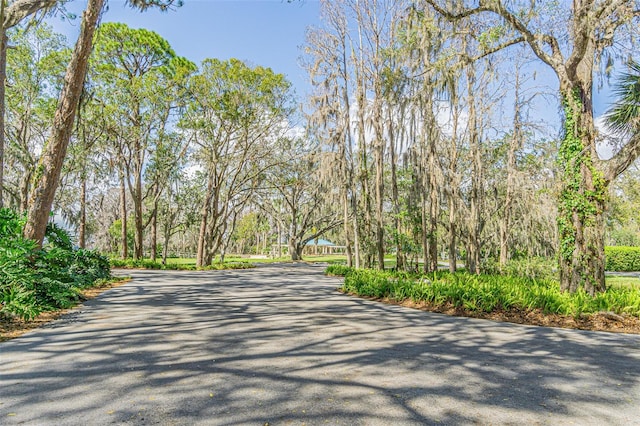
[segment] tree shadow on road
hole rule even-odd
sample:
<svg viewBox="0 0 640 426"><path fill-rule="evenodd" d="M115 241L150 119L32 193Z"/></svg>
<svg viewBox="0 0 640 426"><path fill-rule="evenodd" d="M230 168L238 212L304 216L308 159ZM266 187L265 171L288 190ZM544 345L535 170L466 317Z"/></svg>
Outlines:
<svg viewBox="0 0 640 426"><path fill-rule="evenodd" d="M428 424L561 422L606 423L634 422L629 416L640 403L639 337L525 326L465 318L455 318L345 296L335 291L340 280L323 277L317 267L284 266L242 271L186 272L136 271L134 281L87 303L81 310L41 330L0 345L1 357L0 418L18 422L37 422L45 419L71 423L93 423L100 414L106 422L145 424L164 423L249 424L321 423L342 424Z"/></svg>

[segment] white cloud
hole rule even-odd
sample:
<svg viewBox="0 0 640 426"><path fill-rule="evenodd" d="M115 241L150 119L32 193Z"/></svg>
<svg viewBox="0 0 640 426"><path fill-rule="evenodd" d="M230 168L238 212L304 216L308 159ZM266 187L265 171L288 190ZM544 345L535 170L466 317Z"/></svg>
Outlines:
<svg viewBox="0 0 640 426"><path fill-rule="evenodd" d="M608 160L613 157L615 151L618 144L619 138L610 132L606 125L604 116L601 116L594 119L594 123L596 130L596 150L598 155L601 160Z"/></svg>

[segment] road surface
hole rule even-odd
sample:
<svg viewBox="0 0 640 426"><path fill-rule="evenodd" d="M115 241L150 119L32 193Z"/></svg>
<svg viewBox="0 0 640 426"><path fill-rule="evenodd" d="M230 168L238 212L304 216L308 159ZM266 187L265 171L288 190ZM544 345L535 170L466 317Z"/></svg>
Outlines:
<svg viewBox="0 0 640 426"><path fill-rule="evenodd" d="M640 336L578 331L525 326L433 314L346 296L335 291L341 280L324 277L320 266L293 264L236 271L181 272L177 271L127 271L134 281L108 291L59 320L16 339L0 344L0 424L87 425L118 424L143 425L319 425L532 424L623 425L640 424Z"/></svg>

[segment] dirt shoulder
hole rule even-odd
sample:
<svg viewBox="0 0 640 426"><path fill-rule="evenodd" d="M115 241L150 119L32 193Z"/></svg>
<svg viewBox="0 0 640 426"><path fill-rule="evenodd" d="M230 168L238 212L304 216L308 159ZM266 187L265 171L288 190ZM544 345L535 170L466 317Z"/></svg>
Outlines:
<svg viewBox="0 0 640 426"><path fill-rule="evenodd" d="M523 311L515 309L497 311L489 313L473 311L451 305L436 305L424 302L415 302L410 300L398 301L386 298L364 298L370 300L374 300L389 304L397 305L430 312L440 313L452 316L477 318L495 321L537 326L551 327L633 334L640 334L640 318L624 315L618 315L608 312L602 312L588 315L584 314L578 317L544 313L540 310L528 311ZM352 295L356 298L361 296Z"/></svg>
<svg viewBox="0 0 640 426"><path fill-rule="evenodd" d="M84 289L81 293L81 302L73 308L61 310L44 312L32 320L27 321L3 317L0 317L0 342L15 338L31 330L42 326L57 319L62 316L81 306L84 301L92 299L96 297L105 291L115 287L118 287L130 281L130 279L116 279L95 287Z"/></svg>

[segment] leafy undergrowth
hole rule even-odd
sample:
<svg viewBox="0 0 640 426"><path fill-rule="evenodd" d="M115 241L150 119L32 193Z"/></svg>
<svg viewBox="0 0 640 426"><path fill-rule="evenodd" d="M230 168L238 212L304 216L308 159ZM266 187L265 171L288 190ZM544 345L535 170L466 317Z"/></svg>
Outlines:
<svg viewBox="0 0 640 426"><path fill-rule="evenodd" d="M255 264L244 262L233 262L215 263L205 267L197 268L195 264L185 263L172 263L168 262L165 264L146 259L140 260L128 259L124 260L120 259L110 259L111 267L117 268L138 269L176 270L217 270L240 269L249 269L255 267Z"/></svg>
<svg viewBox="0 0 640 426"><path fill-rule="evenodd" d="M561 292L558 283L552 280L539 280L520 277L441 272L423 275L398 272L385 272L369 270L357 270L339 265L332 265L325 270L328 275L345 276L341 292L437 312L529 324L640 333L640 290L636 288L610 288L605 292L592 297L583 291L572 294Z"/></svg>
<svg viewBox="0 0 640 426"><path fill-rule="evenodd" d="M25 218L8 209L0 209L0 318L18 318L27 320L34 318L41 313L47 311L70 308L80 301L82 290L93 286L97 281L111 278L108 259L94 252L81 249L75 249L67 232L51 223L47 228L45 243L41 249L37 248L35 241L29 240L22 237Z"/></svg>
<svg viewBox="0 0 640 426"><path fill-rule="evenodd" d="M4 316L0 316L0 342L5 341L20 336L28 331L42 326L56 319L69 312L72 308L61 309L42 312L33 318L28 320L17 317ZM96 297L103 292L109 289L120 286L130 281L129 277L112 277L108 279L96 281L93 286L82 289L79 293L79 303Z"/></svg>

